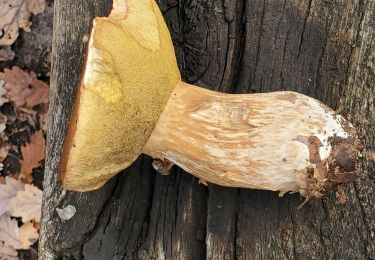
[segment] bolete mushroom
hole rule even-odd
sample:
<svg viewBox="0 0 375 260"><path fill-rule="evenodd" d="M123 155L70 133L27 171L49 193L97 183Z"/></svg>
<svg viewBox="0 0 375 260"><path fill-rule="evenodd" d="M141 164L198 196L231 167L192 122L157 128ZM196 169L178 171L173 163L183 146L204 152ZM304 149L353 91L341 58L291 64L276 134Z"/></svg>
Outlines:
<svg viewBox="0 0 375 260"><path fill-rule="evenodd" d="M159 167L171 162L204 181L226 186L278 191L282 194L288 192L298 192L305 197L320 197L328 190L353 179L356 159L360 149L360 143L355 130L348 121L328 107L315 99L289 91L258 94L229 94L219 93L182 82L169 32L157 5L153 0L115 0L110 16L94 19L85 63L65 141L61 169L61 181L67 190L87 191L99 188L113 176L133 163L142 152L158 160L155 165Z"/></svg>

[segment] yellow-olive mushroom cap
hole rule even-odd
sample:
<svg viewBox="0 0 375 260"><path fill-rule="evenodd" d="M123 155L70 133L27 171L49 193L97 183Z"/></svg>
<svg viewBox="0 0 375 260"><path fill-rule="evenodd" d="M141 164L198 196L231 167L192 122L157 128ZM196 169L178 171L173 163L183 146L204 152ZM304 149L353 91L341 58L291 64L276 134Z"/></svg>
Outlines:
<svg viewBox="0 0 375 260"><path fill-rule="evenodd" d="M70 190L85 191L96 189L100 187L113 176L133 163L141 153L142 148L151 134L175 86L181 80L170 35L159 9L154 0L119 0L114 2L113 9L109 17L97 18L93 21L86 61L74 106L65 142L61 166L61 179L65 188Z"/></svg>

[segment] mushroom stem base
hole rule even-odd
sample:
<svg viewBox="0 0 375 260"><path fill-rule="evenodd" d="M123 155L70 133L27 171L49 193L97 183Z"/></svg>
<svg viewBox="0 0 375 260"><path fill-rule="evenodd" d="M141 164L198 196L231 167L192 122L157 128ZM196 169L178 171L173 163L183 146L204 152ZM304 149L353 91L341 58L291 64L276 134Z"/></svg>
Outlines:
<svg viewBox="0 0 375 260"><path fill-rule="evenodd" d="M327 189L352 179L352 175L345 175L355 170L355 163L359 150L357 146L358 141L354 128L343 118L317 100L294 92L277 92L261 94L223 94L180 82L175 88L152 134L143 149L143 153L161 161L170 161L203 181L225 186L279 191L281 195L288 192L298 192L305 197L321 197ZM347 155L343 162L337 163L338 148L341 154ZM334 140L340 139L341 144L353 144L351 145L334 145Z"/></svg>

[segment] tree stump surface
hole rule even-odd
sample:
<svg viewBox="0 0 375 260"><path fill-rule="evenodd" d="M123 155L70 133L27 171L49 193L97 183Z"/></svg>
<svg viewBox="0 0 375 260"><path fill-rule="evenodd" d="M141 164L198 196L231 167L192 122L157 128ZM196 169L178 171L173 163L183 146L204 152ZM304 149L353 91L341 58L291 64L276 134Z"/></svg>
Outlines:
<svg viewBox="0 0 375 260"><path fill-rule="evenodd" d="M158 1L171 32L180 68L185 81L223 92L246 93L292 90L314 97L343 113L347 113L364 137L365 150L359 164L359 179L344 189L348 200L344 206L339 204L333 192L322 199L310 200L301 210L296 209L304 201L298 194L286 195L281 198L274 192L200 185L198 180L176 167L170 176L162 176L152 169L150 158L142 157L99 190L86 193L64 192L59 181L59 163L63 142L88 39L92 17L108 15L112 4L110 0L90 0L84 1L54 0L54 18L49 127L44 188L43 215L39 253L40 259L273 259L375 259L375 111L374 107L375 85L375 0L355 1L336 0L332 1L292 0L279 1L197 0L162 0ZM63 221L58 216L55 208L74 205L78 211L71 220Z"/></svg>

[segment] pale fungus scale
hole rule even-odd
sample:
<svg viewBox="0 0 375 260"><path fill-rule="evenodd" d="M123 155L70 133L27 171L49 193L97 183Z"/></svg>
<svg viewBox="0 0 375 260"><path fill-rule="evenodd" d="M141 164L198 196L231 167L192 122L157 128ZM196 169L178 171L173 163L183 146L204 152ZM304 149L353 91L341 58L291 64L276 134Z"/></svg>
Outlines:
<svg viewBox="0 0 375 260"><path fill-rule="evenodd" d="M361 147L356 131L347 120L322 103L310 97L287 91L259 94L224 94L183 83L180 76L170 35L159 9L154 0L117 0L109 17L96 18L93 22L85 64L66 138L61 166L61 180L66 190L87 191L99 188L114 175L131 165L142 152L156 159L154 166L164 173L172 164L176 164L202 181L227 186L278 191L282 194L289 192L298 192L305 197L321 197L328 190L352 180L354 176L356 159Z"/></svg>

